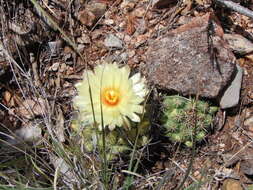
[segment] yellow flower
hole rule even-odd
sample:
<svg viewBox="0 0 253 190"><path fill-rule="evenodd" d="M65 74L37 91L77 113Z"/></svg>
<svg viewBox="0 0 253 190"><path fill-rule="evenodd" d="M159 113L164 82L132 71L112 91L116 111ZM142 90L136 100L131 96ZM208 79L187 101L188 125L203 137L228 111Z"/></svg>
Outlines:
<svg viewBox="0 0 253 190"><path fill-rule="evenodd" d="M84 74L84 78L82 82L75 84L79 95L74 98L74 103L75 107L79 109L80 113L80 119L88 124L92 124L94 122L93 117L91 99L90 101L89 84L90 84L92 98L96 122L99 124L99 128L101 129L102 120L101 117L101 106L102 110L104 126L108 126L112 130L117 126L129 125L129 119L135 122L140 122L140 114L143 114L144 109L142 104L148 91L145 85L145 78L141 77L140 72L130 77L130 68L126 66L119 68L117 64L112 64L104 63L95 67L94 72L88 71Z"/></svg>

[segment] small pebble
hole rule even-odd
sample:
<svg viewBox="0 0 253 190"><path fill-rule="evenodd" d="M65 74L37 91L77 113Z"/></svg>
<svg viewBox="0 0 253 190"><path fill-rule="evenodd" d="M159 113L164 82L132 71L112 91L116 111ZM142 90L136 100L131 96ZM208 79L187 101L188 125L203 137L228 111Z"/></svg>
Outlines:
<svg viewBox="0 0 253 190"><path fill-rule="evenodd" d="M123 11L129 11L133 10L134 6L135 8L135 4L134 0L125 0L121 3L120 8L123 9L125 10Z"/></svg>
<svg viewBox="0 0 253 190"><path fill-rule="evenodd" d="M121 61L126 62L128 59L128 54L126 52L122 52L124 53L120 54Z"/></svg>
<svg viewBox="0 0 253 190"><path fill-rule="evenodd" d="M113 25L114 24L114 20L112 19L106 19L105 21L104 19L104 24L107 25Z"/></svg>
<svg viewBox="0 0 253 190"><path fill-rule="evenodd" d="M80 11L78 15L78 19L81 23L82 24L90 27L91 26L93 25L96 19L95 15L91 12L86 10L81 10L83 11Z"/></svg>
<svg viewBox="0 0 253 190"><path fill-rule="evenodd" d="M79 52L80 50L80 52L84 50L85 46L84 44L78 44L77 48Z"/></svg>
<svg viewBox="0 0 253 190"><path fill-rule="evenodd" d="M123 49L121 48L123 48L123 44L122 42L119 38L112 34L109 34L106 38L104 42L104 45L109 48Z"/></svg>
<svg viewBox="0 0 253 190"><path fill-rule="evenodd" d="M147 10L142 7L138 7L140 8L135 9L134 14L136 17L141 18L145 16L146 11Z"/></svg>
<svg viewBox="0 0 253 190"><path fill-rule="evenodd" d="M244 125L247 126L250 131L253 132L253 116L249 118L244 121Z"/></svg>
<svg viewBox="0 0 253 190"><path fill-rule="evenodd" d="M54 63L49 69L49 71L54 71L54 72L58 71L58 69L60 65L60 63L58 62Z"/></svg>
<svg viewBox="0 0 253 190"><path fill-rule="evenodd" d="M135 50L132 50L128 52L129 59L130 58L131 58L136 54Z"/></svg>
<svg viewBox="0 0 253 190"><path fill-rule="evenodd" d="M146 23L144 19L140 19L139 22L138 26L136 28L136 32L137 30L138 34L141 34L139 35L146 33L147 29Z"/></svg>
<svg viewBox="0 0 253 190"><path fill-rule="evenodd" d="M90 44L91 43L90 39L88 35L83 33L81 37L77 38L77 42L81 44Z"/></svg>

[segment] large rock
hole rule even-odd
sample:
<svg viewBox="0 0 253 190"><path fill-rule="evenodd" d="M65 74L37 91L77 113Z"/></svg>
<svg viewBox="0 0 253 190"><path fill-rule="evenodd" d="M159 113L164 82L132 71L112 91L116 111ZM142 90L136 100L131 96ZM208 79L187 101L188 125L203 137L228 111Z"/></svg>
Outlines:
<svg viewBox="0 0 253 190"><path fill-rule="evenodd" d="M145 64L140 65L141 70L148 80L159 87L166 90L174 90L184 95L197 94L203 97L214 98L222 94L224 89L232 80L236 71L235 62L235 58L232 52L229 50L228 45L223 39L223 30L214 16L209 13L203 16L195 18L188 23L173 30L166 35L160 37L151 43L146 54L147 59Z"/></svg>

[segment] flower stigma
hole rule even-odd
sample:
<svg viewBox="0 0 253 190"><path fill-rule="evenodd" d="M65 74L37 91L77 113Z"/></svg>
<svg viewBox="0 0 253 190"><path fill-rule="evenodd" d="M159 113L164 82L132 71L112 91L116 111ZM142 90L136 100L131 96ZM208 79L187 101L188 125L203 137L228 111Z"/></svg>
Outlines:
<svg viewBox="0 0 253 190"><path fill-rule="evenodd" d="M102 96L101 98L103 103L109 106L114 106L118 104L120 100L120 94L118 90L113 88L107 88L109 89L104 89L101 96Z"/></svg>

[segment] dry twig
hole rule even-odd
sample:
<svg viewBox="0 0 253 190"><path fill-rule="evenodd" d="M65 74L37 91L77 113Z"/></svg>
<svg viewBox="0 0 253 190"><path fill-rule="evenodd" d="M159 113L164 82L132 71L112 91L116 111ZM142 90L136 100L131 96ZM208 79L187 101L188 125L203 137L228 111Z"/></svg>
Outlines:
<svg viewBox="0 0 253 190"><path fill-rule="evenodd" d="M251 11L251 10L240 5L229 0L215 0L216 3L224 6L229 9L230 9L239 13L247 16L253 19L253 11Z"/></svg>

